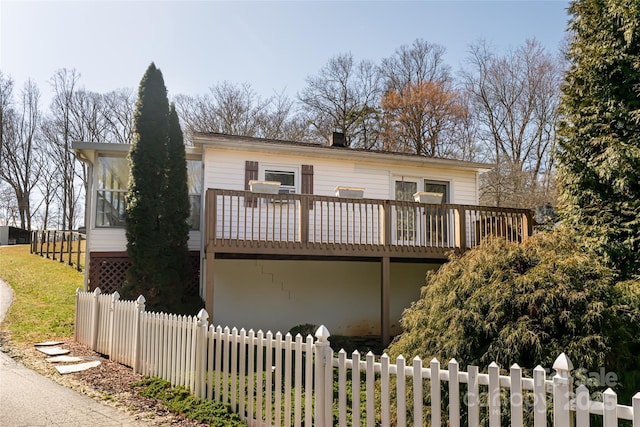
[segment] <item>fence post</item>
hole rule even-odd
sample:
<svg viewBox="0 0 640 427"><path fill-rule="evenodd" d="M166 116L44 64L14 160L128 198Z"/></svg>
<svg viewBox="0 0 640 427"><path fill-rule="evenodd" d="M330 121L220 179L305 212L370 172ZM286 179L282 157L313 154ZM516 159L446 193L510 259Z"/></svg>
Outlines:
<svg viewBox="0 0 640 427"><path fill-rule="evenodd" d="M91 349L96 352L97 346L98 333L99 319L99 306L98 297L101 293L100 289L99 287L94 290L93 295L92 307L91 316Z"/></svg>
<svg viewBox="0 0 640 427"><path fill-rule="evenodd" d="M45 240L46 232L45 230L42 230L40 242L40 248L39 255L42 256L43 256L43 252L44 244Z"/></svg>
<svg viewBox="0 0 640 427"><path fill-rule="evenodd" d="M64 251L64 247L66 240L66 233L65 231L61 231L60 246L60 252L59 256L60 256L59 262L62 263L64 262L64 254L63 256Z"/></svg>
<svg viewBox="0 0 640 427"><path fill-rule="evenodd" d="M569 427L573 425L570 409L570 394L572 390L570 372L573 368L572 363L565 353L561 353L553 364L553 368L556 372L553 378L553 399L554 427Z"/></svg>
<svg viewBox="0 0 640 427"><path fill-rule="evenodd" d="M209 315L205 309L201 309L198 313L197 317L198 321L198 332L196 335L196 370L195 377L197 382L195 388L196 397L201 398L205 398L206 383L206 375L207 347L208 349L207 342L208 320Z"/></svg>
<svg viewBox="0 0 640 427"><path fill-rule="evenodd" d="M136 301L136 305L135 322L136 326L134 332L135 333L134 340L134 357L133 370L137 373L141 373L140 364L141 366L141 343L142 339L141 334L142 325L141 324L142 314L145 310L145 300L144 296L140 295Z"/></svg>
<svg viewBox="0 0 640 427"><path fill-rule="evenodd" d="M78 244L77 249L78 250L77 255L77 265L76 263L77 269L78 271L82 271L81 264L80 265L81 254L81 250L82 240L81 235L79 232L77 236L78 240Z"/></svg>
<svg viewBox="0 0 640 427"><path fill-rule="evenodd" d="M632 399L633 417L633 427L637 427L640 426L640 392L639 392L634 395Z"/></svg>
<svg viewBox="0 0 640 427"><path fill-rule="evenodd" d="M67 235L68 243L67 249L68 259L67 264L71 266L73 264L72 260L72 256L73 242L74 241L73 236L73 232L69 232Z"/></svg>
<svg viewBox="0 0 640 427"><path fill-rule="evenodd" d="M330 334L327 328L322 324L317 330L315 334L317 340L315 343L315 391L314 395L315 399L315 425L319 427L328 427L332 425L331 413L332 391L333 387L331 374L332 368L330 348L328 339Z"/></svg>
<svg viewBox="0 0 640 427"><path fill-rule="evenodd" d="M51 239L50 230L47 230L46 235L47 246L46 253L46 258L49 259L50 257L49 255L50 251L50 247ZM55 243L54 245L54 252L55 250Z"/></svg>
<svg viewBox="0 0 640 427"><path fill-rule="evenodd" d="M531 211L526 211L522 216L522 241L526 240L533 235L533 220L532 216Z"/></svg>
<svg viewBox="0 0 640 427"><path fill-rule="evenodd" d="M110 308L109 317L109 327L108 346L108 350L110 358L114 358L114 335L116 334L115 329L115 306L120 297L119 293L116 290L111 296Z"/></svg>

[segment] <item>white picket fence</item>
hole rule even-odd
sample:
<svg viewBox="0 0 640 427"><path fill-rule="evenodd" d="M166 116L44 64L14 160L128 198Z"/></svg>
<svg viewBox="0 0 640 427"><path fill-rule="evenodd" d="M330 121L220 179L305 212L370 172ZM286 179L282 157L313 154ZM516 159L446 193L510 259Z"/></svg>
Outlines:
<svg viewBox="0 0 640 427"><path fill-rule="evenodd" d="M526 378L518 365L512 365L508 375L502 375L496 363L489 364L487 373L480 373L478 367L468 366L465 373L453 359L444 370L435 358L426 365L417 357L409 363L400 355L393 364L386 354L378 357L369 352L363 358L356 350L349 359L343 349L335 355L329 344L329 333L323 325L317 330L315 338L258 332L216 327L208 324L208 315L204 309L196 316L179 316L145 311L145 301L142 296L136 301L120 301L118 293L103 296L97 288L94 293L76 292L76 340L144 375L158 377L189 388L196 396L227 404L251 426L378 426L421 425L425 413L427 425L457 427L461 425L497 427L503 425L540 427L550 425L558 427L587 426L594 417L606 427L617 426L619 420L632 420L627 425L640 427L640 392L633 397L632 406L619 405L614 390L606 389L601 402L591 400L589 391L583 384L574 391L571 376L572 364L563 352L552 365L556 375L548 379L545 369L539 366L533 370L533 378Z"/></svg>

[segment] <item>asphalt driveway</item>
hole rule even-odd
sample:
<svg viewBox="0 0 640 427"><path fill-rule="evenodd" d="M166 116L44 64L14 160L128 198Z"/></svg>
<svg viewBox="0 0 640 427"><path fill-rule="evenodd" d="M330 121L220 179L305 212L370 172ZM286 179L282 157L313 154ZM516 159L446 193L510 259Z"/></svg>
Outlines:
<svg viewBox="0 0 640 427"><path fill-rule="evenodd" d="M15 361L5 353L0 351L0 425L7 427L48 426L88 426L97 427L128 426L144 426L148 425L136 420L131 416L118 409L96 401L84 395L80 394L30 370ZM0 324L4 318L11 304L13 297L13 292L7 284L0 279Z"/></svg>

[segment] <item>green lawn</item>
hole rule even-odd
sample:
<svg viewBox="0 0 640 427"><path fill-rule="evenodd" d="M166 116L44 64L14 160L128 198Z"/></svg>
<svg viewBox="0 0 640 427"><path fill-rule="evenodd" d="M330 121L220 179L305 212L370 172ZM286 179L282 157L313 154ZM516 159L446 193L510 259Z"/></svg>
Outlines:
<svg viewBox="0 0 640 427"><path fill-rule="evenodd" d="M8 314L0 328L8 332L11 339L18 343L31 343L55 339L65 339L73 336L74 329L75 299L76 288L83 288L84 278L82 273L67 265L29 253L29 245L0 246L0 277L14 290L14 300Z"/></svg>

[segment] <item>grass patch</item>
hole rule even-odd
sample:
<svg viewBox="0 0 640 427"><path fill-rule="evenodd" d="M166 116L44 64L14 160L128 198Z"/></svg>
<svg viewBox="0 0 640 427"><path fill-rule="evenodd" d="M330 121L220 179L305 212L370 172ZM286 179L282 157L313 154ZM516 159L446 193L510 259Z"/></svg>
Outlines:
<svg viewBox="0 0 640 427"><path fill-rule="evenodd" d="M187 388L180 386L174 387L167 381L157 378L150 378L133 385L135 387L142 387L141 394L145 396L160 400L173 412L177 412L190 419L194 419L208 424L215 427L221 427L246 426L247 424L243 422L238 415L233 413L229 407L220 403L193 397Z"/></svg>
<svg viewBox="0 0 640 427"><path fill-rule="evenodd" d="M11 286L14 292L14 301L1 327L9 333L11 339L19 343L31 343L49 340L69 338L74 334L75 302L76 288L84 288L84 275L67 265L31 254L29 245L0 246L0 277Z"/></svg>

